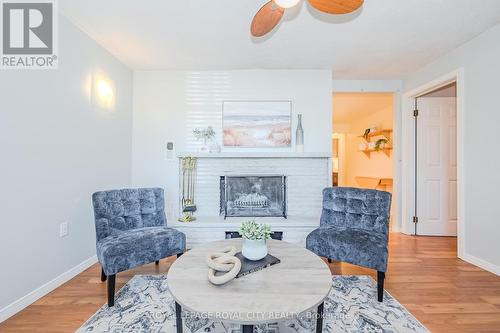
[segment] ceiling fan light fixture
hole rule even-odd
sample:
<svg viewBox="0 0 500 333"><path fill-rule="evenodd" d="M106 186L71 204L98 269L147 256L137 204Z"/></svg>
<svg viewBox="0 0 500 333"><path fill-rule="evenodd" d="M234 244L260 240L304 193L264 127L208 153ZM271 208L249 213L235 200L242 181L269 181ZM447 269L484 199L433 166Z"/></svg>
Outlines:
<svg viewBox="0 0 500 333"><path fill-rule="evenodd" d="M287 9L295 6L302 0L272 0L276 3L275 4L282 8Z"/></svg>

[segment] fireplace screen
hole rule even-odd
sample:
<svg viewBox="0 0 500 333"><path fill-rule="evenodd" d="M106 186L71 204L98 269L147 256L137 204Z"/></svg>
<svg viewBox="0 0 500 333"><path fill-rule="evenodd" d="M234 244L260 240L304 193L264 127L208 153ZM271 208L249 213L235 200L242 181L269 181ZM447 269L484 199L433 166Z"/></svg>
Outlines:
<svg viewBox="0 0 500 333"><path fill-rule="evenodd" d="M221 214L225 217L286 217L286 176L280 175L276 176L221 176L221 187L220 194L221 198L220 202Z"/></svg>

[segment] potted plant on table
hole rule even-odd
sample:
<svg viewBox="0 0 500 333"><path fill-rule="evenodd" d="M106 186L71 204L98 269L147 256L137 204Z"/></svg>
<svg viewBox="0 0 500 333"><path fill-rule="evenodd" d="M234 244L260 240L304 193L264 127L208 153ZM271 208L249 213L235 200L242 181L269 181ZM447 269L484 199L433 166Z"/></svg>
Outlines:
<svg viewBox="0 0 500 333"><path fill-rule="evenodd" d="M242 255L247 259L254 261L260 260L266 257L268 253L267 245L266 241L271 238L272 231L270 225L257 223L252 220L242 223L240 229L240 233L243 238Z"/></svg>

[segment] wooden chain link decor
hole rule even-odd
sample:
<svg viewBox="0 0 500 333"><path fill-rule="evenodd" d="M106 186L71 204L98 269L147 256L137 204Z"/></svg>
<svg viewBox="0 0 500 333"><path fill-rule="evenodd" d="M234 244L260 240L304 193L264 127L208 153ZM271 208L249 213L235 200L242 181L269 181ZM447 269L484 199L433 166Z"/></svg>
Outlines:
<svg viewBox="0 0 500 333"><path fill-rule="evenodd" d="M241 262L235 255L237 251L236 248L231 246L232 247L227 247L218 252L211 254L207 254L206 262L209 268L208 273L208 279L212 284L219 285L225 284L235 278L239 272L241 268Z"/></svg>

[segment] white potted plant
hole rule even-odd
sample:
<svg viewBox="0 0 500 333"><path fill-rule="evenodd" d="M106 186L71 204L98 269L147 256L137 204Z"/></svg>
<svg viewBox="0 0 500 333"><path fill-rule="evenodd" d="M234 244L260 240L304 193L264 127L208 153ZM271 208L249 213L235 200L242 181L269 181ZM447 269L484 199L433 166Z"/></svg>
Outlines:
<svg viewBox="0 0 500 333"><path fill-rule="evenodd" d="M268 253L267 245L266 241L271 238L272 231L270 225L256 223L254 220L243 222L240 228L240 233L243 238L242 255L247 259L254 261L260 260L266 257Z"/></svg>

